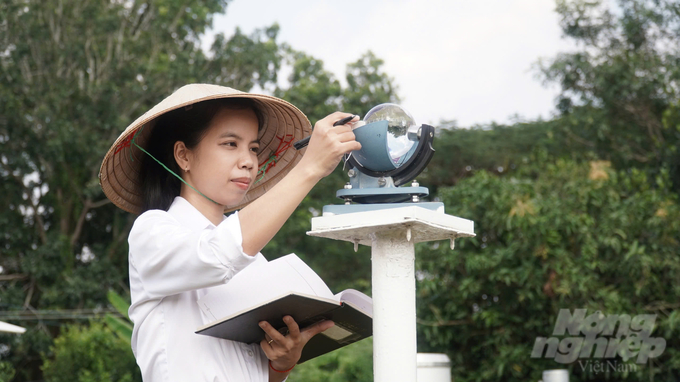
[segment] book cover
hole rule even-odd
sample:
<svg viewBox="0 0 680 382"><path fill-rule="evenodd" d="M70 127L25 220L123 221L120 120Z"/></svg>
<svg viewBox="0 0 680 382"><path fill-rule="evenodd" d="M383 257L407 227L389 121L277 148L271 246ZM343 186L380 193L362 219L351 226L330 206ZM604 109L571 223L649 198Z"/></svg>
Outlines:
<svg viewBox="0 0 680 382"><path fill-rule="evenodd" d="M264 337L264 331L257 325L261 321L266 321L285 335L287 331L287 327L281 318L289 314L298 324L301 329L323 320L332 320L336 325L313 337L304 347L299 363L345 346L372 335L372 303L369 296L354 290L349 290L333 295L317 274L296 256L291 254L267 263L258 265L249 270L250 266L239 273L239 279L216 288L198 302L202 312L211 322L197 329L196 333L246 343L259 343ZM243 290L249 291L247 299L243 298ZM256 284L249 288L249 284Z"/></svg>

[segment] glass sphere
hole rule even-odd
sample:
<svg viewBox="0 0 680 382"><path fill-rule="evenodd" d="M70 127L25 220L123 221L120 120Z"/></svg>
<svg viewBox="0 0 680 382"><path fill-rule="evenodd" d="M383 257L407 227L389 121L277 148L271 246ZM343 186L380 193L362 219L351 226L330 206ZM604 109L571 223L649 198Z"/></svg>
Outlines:
<svg viewBox="0 0 680 382"><path fill-rule="evenodd" d="M388 131L387 144L390 157L395 165L400 166L408 159L409 155L407 155L415 143L414 141L408 139L407 133L410 127L415 126L416 122L409 112L399 105L391 103L384 103L374 107L365 115L364 120L367 124L374 122L388 120Z"/></svg>

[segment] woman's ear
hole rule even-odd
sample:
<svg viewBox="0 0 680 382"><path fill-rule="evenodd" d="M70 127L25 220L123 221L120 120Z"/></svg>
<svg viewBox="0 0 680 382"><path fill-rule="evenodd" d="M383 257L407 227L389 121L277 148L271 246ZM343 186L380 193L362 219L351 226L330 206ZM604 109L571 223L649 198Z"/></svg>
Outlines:
<svg viewBox="0 0 680 382"><path fill-rule="evenodd" d="M187 172L190 170L190 152L182 141L177 141L174 145L174 157L178 165L182 171Z"/></svg>

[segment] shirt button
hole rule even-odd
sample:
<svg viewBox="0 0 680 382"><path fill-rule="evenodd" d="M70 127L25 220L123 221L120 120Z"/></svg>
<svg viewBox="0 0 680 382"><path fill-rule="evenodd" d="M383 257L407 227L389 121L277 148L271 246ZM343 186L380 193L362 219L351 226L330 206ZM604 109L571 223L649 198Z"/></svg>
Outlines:
<svg viewBox="0 0 680 382"><path fill-rule="evenodd" d="M254 354L252 350L248 350L247 354L249 355L247 356L253 357Z"/></svg>

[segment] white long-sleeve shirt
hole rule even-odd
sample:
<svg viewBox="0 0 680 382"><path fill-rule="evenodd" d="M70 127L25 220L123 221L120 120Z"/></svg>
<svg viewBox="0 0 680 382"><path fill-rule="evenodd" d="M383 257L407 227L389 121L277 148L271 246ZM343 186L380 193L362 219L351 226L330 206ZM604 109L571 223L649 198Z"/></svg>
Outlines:
<svg viewBox="0 0 680 382"><path fill-rule="evenodd" d="M194 333L197 328L210 322L200 311L197 300L206 294L210 288L227 282L238 272L250 264L267 260L259 253L254 257L243 253L241 232L237 212L226 218L217 226L213 224L184 198L176 197L168 211L152 210L145 212L136 219L129 236L129 272L132 303L128 313L134 324L131 345L145 382L226 381L227 382L268 381L268 361L258 344L249 345L215 338Z"/></svg>

